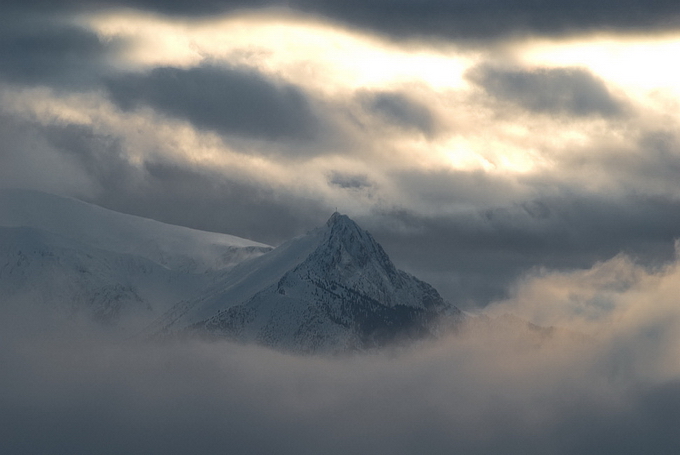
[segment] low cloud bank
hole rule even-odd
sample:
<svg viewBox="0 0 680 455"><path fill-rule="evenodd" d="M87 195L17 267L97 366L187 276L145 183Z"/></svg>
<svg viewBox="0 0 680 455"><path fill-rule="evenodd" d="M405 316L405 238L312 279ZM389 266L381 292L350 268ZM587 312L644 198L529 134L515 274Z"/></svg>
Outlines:
<svg viewBox="0 0 680 455"><path fill-rule="evenodd" d="M261 348L227 343L177 342L166 344L112 341L97 330L64 330L65 323L34 312L31 319L17 310L3 319L0 383L0 448L3 453L290 453L497 453L548 454L671 453L680 448L680 437L676 427L680 412L680 307L677 303L680 269L679 261L654 269L644 268L621 255L586 270L567 272L538 271L517 284L512 298L490 308L490 318L479 317L458 332L444 338L395 351L334 358L292 356ZM537 329L521 317L543 324L553 329Z"/></svg>

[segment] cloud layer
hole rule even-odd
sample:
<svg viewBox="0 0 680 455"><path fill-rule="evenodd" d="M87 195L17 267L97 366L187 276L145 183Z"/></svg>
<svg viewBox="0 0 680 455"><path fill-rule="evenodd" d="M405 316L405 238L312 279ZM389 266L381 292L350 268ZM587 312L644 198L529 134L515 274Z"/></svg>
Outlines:
<svg viewBox="0 0 680 455"><path fill-rule="evenodd" d="M292 85L278 84L263 77L260 73L243 69L220 68L211 66L201 66L187 70L168 67L155 68L148 75L126 75L110 81L107 85L113 101L124 110L146 105L168 115L188 120L195 126L227 133L271 140L288 139L311 140L320 126L303 92Z"/></svg>
<svg viewBox="0 0 680 455"><path fill-rule="evenodd" d="M622 255L585 271L562 273L543 271L526 280L510 299L494 306L494 319L480 317L442 339L392 351L333 358L288 355L253 346L185 341L160 344L113 341L87 323L42 318L3 320L4 341L0 354L4 367L0 376L3 438L1 444L4 453L184 453L188 451L246 453L276 451L282 453L365 453L383 451L399 454L422 452L573 454L582 453L667 453L680 446L675 424L680 416L680 371L677 361L680 332L680 313L677 306L678 262L655 270L643 268ZM556 325L542 330L518 318L503 315L508 311Z"/></svg>

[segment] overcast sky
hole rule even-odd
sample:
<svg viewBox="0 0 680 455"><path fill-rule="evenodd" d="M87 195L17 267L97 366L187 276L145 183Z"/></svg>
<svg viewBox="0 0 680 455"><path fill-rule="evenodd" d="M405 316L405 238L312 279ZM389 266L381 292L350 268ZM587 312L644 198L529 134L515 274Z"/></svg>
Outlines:
<svg viewBox="0 0 680 455"><path fill-rule="evenodd" d="M541 349L535 332L477 327L467 339L450 339L399 354L340 359L297 358L264 350L227 345L123 346L64 339L29 318L1 318L0 441L4 453L225 453L357 453L568 454L679 453L680 406L680 274L674 243L680 232L680 6L672 0L346 0L230 1L208 0L3 0L0 5L0 186L35 189L79 198L116 210L187 226L232 234L275 245L322 224L336 208L369 229L398 266L433 284L448 300L462 308L514 315L565 331Z"/></svg>
<svg viewBox="0 0 680 455"><path fill-rule="evenodd" d="M76 197L120 211L197 228L233 234L275 245L323 223L337 207L373 233L399 266L433 283L449 299L463 307L481 307L507 294L507 287L526 271L540 266L563 270L588 267L622 252L656 266L673 258L673 240L680 233L679 68L672 60L680 51L680 11L674 1L508 1L504 0L394 1L170 1L142 0L3 1L0 22L0 184L32 188Z"/></svg>

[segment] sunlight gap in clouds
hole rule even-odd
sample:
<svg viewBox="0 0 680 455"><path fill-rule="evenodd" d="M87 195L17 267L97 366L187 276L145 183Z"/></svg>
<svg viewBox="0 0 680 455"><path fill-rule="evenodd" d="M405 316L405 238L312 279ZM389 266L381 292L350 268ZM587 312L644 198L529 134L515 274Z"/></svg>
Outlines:
<svg viewBox="0 0 680 455"><path fill-rule="evenodd" d="M436 90L465 87L464 72L478 59L475 54L456 51L453 47L434 49L414 44L405 48L373 36L341 28L330 23L294 15L287 11L278 10L256 13L231 15L219 19L183 21L131 11L100 14L81 18L81 22L106 38L122 38L130 44L123 56L122 67L143 69L155 66L172 65L182 67L195 66L214 59L250 66L292 82L305 81L305 85L321 92L333 92L375 87L383 88L415 81L428 84Z"/></svg>
<svg viewBox="0 0 680 455"><path fill-rule="evenodd" d="M306 144L250 137L193 125L190 121L164 116L147 106L123 113L106 100L106 93L92 93L86 103L72 100L51 111L77 123L96 123L101 131L122 138L131 161L139 165L156 153L176 162L221 169L227 179L235 176L282 187L328 201L348 200L360 194L361 213L377 202L389 204L402 194L388 175L409 169L418 172L482 172L490 174L527 175L550 180L556 185L574 185L589 191L621 191L658 185L659 195L674 191L664 179L660 183L626 174L625 164L639 160L641 136L662 126L672 132L680 122L678 104L680 74L667 58L680 50L679 37L648 38L612 35L556 40L525 39L485 50L466 50L454 43L396 42L282 8L245 12L208 19L181 19L129 10L120 10L79 16L79 23L105 38L126 43L112 64L121 71L146 72L162 65L185 69L203 65L253 68L264 75L265 81L299 88L313 107L313 113L328 122L328 132ZM583 68L602 80L604 89L612 92L611 102L622 109L611 115L597 111L569 110L570 92L566 109L551 92L528 93L529 105L523 98L493 91L470 78L469 70L496 63L514 66L519 77L535 69ZM329 186L327 176L336 164L339 170L366 176L380 185L365 191ZM371 102L377 96L393 96L421 108L427 120L421 123L405 114L378 111ZM35 109L55 94L43 93L30 98Z"/></svg>
<svg viewBox="0 0 680 455"><path fill-rule="evenodd" d="M526 64L554 67L565 66L585 67L606 80L612 82L625 90L629 94L645 97L654 92L664 92L676 98L680 96L680 67L674 63L674 56L680 55L680 35L662 36L611 36L603 35L580 37L563 41L538 40L520 44L518 51L520 60Z"/></svg>

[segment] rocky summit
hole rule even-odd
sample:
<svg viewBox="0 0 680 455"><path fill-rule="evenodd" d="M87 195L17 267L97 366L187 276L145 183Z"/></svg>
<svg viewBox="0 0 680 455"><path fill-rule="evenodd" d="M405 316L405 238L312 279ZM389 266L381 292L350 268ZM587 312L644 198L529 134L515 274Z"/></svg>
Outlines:
<svg viewBox="0 0 680 455"><path fill-rule="evenodd" d="M230 338L245 342L253 342L280 349L298 352L340 352L380 347L397 342L431 336L443 317L449 321L462 318L462 314L457 308L446 302L432 286L395 267L383 249L370 234L345 215L334 213L325 225L280 247L279 261L291 265L287 270L281 270L276 280L237 305L229 306L228 299L217 296L203 302L214 307L214 301L222 301L225 306L211 316L191 324L188 330L213 336ZM275 250L254 260L252 266L260 262L264 268L268 265L267 255L277 255ZM283 259L290 254L297 254L297 261ZM259 267L253 267L251 273L255 273ZM225 290L226 297L233 287Z"/></svg>

